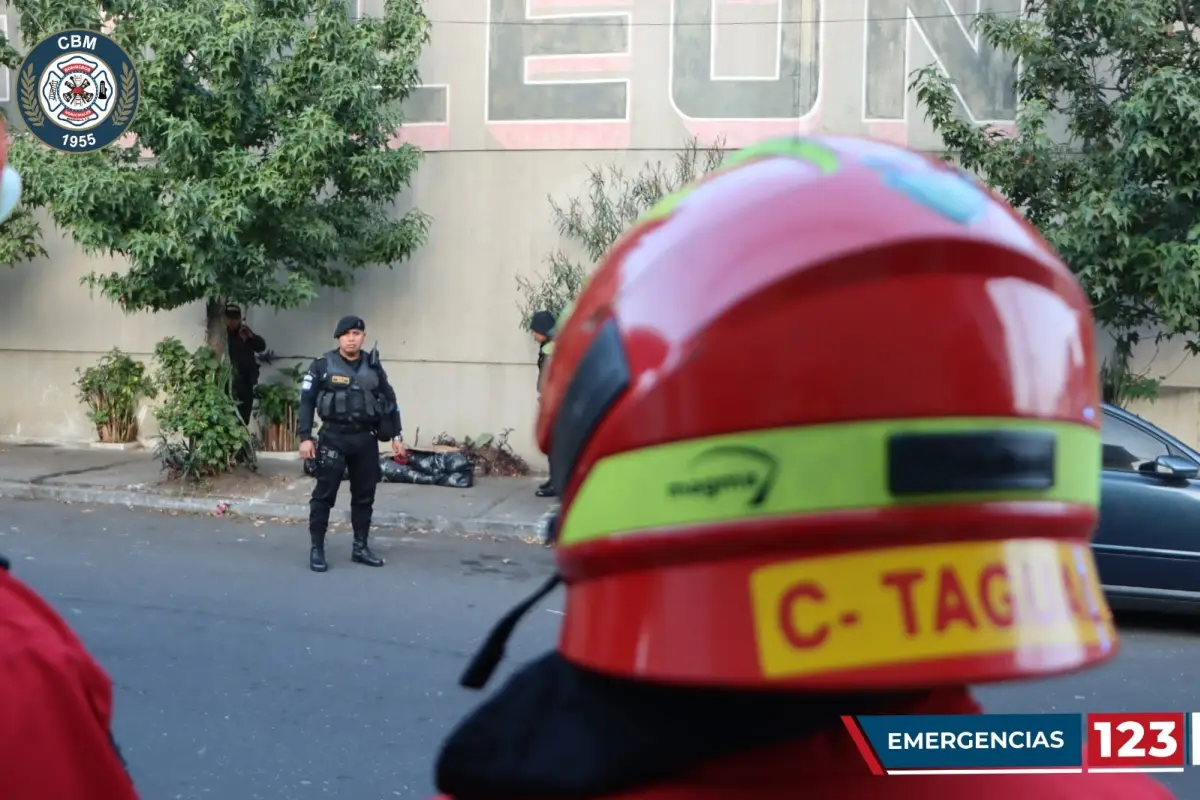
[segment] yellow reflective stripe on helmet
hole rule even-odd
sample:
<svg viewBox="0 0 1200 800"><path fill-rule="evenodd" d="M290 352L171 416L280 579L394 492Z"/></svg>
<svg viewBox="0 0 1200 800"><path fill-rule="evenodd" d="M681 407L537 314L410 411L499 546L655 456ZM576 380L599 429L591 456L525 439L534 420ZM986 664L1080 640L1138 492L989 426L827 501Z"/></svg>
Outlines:
<svg viewBox="0 0 1200 800"><path fill-rule="evenodd" d="M637 223L640 224L664 218L670 216L682 201L696 189L697 184L692 183L662 198L638 218Z"/></svg>
<svg viewBox="0 0 1200 800"><path fill-rule="evenodd" d="M1095 506L1099 502L1101 459L1100 433L1085 425L1004 418L939 418L865 422L754 431L667 444L619 454L601 460L591 469L567 511L559 542L565 546L613 536L669 527L845 510L997 500L1045 500ZM1044 490L1011 491L894 497L889 491L888 442L895 434L971 433L987 431L1026 431L1055 433L1053 486Z"/></svg>
<svg viewBox="0 0 1200 800"><path fill-rule="evenodd" d="M698 189L706 178L714 177L753 160L774 157L789 157L805 161L814 165L824 174L828 175L836 171L839 165L838 156L830 149L812 140L801 138L789 137L769 140L742 149L726 157L721 164L708 173L663 197L637 219L638 225L670 216L686 197Z"/></svg>
<svg viewBox="0 0 1200 800"><path fill-rule="evenodd" d="M812 140L801 138L777 138L746 147L729 156L722 164L722 168L728 169L756 159L774 157L791 157L811 163L825 174L831 174L838 169L839 161L834 151Z"/></svg>

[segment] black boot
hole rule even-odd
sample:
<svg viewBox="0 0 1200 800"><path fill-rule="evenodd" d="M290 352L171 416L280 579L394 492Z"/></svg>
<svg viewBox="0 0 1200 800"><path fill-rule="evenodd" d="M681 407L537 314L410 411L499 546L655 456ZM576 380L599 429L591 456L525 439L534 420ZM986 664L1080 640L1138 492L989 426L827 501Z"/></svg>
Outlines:
<svg viewBox="0 0 1200 800"><path fill-rule="evenodd" d="M556 497L556 492L551 480L547 480L538 487L535 493L537 497Z"/></svg>
<svg viewBox="0 0 1200 800"><path fill-rule="evenodd" d="M384 560L373 553L368 546L366 533L355 532L352 550L352 561L358 563L373 567L380 567L384 565Z"/></svg>
<svg viewBox="0 0 1200 800"><path fill-rule="evenodd" d="M319 534L311 533L310 568L313 572L324 572L328 570L328 565L326 559L324 548L325 540L325 534Z"/></svg>

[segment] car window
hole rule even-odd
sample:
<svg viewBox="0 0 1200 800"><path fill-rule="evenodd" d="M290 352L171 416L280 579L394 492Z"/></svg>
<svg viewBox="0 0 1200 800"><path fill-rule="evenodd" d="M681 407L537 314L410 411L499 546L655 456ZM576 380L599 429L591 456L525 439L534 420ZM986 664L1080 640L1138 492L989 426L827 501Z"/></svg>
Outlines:
<svg viewBox="0 0 1200 800"><path fill-rule="evenodd" d="M1166 443L1139 428L1105 413L1102 418L1103 468L1136 471L1138 466L1168 453L1169 449Z"/></svg>

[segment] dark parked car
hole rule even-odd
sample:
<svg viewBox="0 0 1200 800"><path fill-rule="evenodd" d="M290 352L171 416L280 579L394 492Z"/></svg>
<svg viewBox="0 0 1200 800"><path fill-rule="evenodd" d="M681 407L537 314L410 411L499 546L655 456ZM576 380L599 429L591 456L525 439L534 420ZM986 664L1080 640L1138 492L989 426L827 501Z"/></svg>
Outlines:
<svg viewBox="0 0 1200 800"><path fill-rule="evenodd" d="M1100 576L1111 605L1117 608L1200 612L1200 479L1200 453L1135 414L1107 404L1103 405L1102 440L1103 445L1101 515L1093 546Z"/></svg>

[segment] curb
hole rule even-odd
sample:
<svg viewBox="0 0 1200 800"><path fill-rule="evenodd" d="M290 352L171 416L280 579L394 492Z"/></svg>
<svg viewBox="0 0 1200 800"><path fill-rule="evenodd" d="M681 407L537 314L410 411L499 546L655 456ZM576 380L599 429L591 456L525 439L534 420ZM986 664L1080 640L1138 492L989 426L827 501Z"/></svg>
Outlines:
<svg viewBox="0 0 1200 800"><path fill-rule="evenodd" d="M96 489L77 486L36 484L11 481L0 481L0 498L111 505L158 510L171 510L199 514L211 514L221 505L226 505L225 515L243 517L273 517L307 521L309 511L307 505L276 503L258 499L211 496L201 497L176 496L124 490ZM418 517L402 512L377 509L373 516L372 527L421 528L437 534L501 537L529 540L539 536L539 522L520 523L501 520L477 519L454 519L442 516L427 518ZM334 507L329 522L350 522L349 509Z"/></svg>

